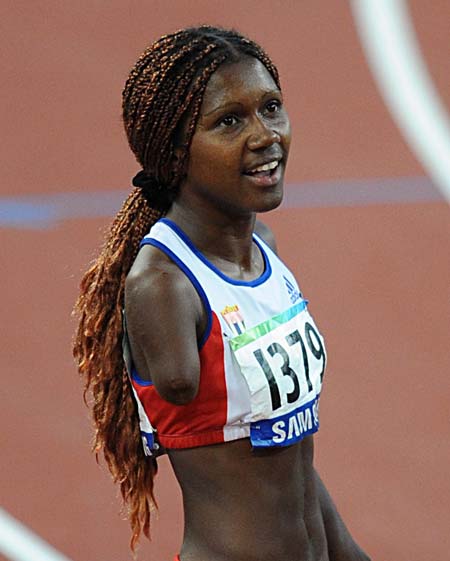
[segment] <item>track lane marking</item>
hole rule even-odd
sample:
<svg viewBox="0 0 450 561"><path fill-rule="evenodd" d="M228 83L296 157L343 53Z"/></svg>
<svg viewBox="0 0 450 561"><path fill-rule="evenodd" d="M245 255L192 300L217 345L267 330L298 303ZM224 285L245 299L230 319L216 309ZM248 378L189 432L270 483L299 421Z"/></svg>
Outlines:
<svg viewBox="0 0 450 561"><path fill-rule="evenodd" d="M421 52L406 4L404 0L351 0L351 7L357 30L371 70L381 94L393 118L411 149L435 184L440 188L448 203L450 203L450 119L434 85Z"/></svg>
<svg viewBox="0 0 450 561"><path fill-rule="evenodd" d="M444 198L428 178L424 177L415 177L319 180L285 185L285 195L281 208L321 208L345 206L362 206L374 204L392 204L441 202ZM60 221L93 218L109 218L117 213L128 194L129 190L94 191L90 192L83 188L84 191L36 195L25 195L17 197L0 197L0 228L25 229L37 230L55 227Z"/></svg>
<svg viewBox="0 0 450 561"><path fill-rule="evenodd" d="M52 546L0 507L0 552L12 561L72 561L67 557L59 552Z"/></svg>

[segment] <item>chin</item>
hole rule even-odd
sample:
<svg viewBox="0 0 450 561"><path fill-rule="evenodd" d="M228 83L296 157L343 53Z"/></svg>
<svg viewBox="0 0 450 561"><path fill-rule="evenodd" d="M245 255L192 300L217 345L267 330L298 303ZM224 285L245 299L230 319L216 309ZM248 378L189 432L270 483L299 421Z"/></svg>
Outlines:
<svg viewBox="0 0 450 561"><path fill-rule="evenodd" d="M281 186L275 190L271 193L265 193L263 197L259 199L257 207L256 212L261 213L268 212L277 208L281 205L283 198L283 187Z"/></svg>

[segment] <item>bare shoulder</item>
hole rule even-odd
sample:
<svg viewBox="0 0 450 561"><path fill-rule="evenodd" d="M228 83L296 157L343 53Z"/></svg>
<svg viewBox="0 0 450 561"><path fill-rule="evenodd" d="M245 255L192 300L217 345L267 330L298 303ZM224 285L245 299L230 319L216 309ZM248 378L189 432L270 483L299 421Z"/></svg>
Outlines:
<svg viewBox="0 0 450 561"><path fill-rule="evenodd" d="M157 332L170 327L171 318L179 316L189 324L196 323L201 315L202 305L199 297L192 283L179 267L166 255L158 249L151 246L145 246L140 251L127 277L125 285L125 307L128 325L135 326L141 331L145 332L157 327Z"/></svg>
<svg viewBox="0 0 450 561"><path fill-rule="evenodd" d="M254 229L255 233L259 235L270 248L277 254L277 249L276 240L274 235L271 229L264 223L257 219L255 223L255 227Z"/></svg>
<svg viewBox="0 0 450 561"><path fill-rule="evenodd" d="M125 294L127 310L129 305L131 312L134 305L139 305L150 300L158 302L160 297L175 296L190 297L194 291L192 284L186 276L174 262L169 257L159 250L150 246L145 246L139 252L127 276L125 286Z"/></svg>
<svg viewBox="0 0 450 561"><path fill-rule="evenodd" d="M177 403L187 402L194 397L197 389L199 369L198 341L206 324L205 314L201 300L190 280L171 259L159 250L150 246L145 246L140 251L127 277L125 285L125 309L127 320L127 327L134 363L141 378L153 381L161 396L169 401Z"/></svg>

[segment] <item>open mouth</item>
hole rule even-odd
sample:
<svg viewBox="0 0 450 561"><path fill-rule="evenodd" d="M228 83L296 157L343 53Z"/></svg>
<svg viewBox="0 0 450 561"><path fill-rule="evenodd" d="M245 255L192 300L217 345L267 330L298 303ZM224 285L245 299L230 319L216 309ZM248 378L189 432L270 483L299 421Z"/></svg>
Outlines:
<svg viewBox="0 0 450 561"><path fill-rule="evenodd" d="M265 177L270 177L275 174L279 166L280 162L279 160L274 160L248 171L245 171L244 174L249 176L262 178Z"/></svg>

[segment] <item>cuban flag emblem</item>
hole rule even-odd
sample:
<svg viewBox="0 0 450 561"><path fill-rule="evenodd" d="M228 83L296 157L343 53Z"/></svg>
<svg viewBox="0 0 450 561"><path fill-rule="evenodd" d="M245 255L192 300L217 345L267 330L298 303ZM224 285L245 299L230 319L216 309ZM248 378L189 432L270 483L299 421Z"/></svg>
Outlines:
<svg viewBox="0 0 450 561"><path fill-rule="evenodd" d="M240 311L238 305L233 305L231 306L226 306L221 312L221 314L225 320L235 336L242 334L245 330L245 323Z"/></svg>

